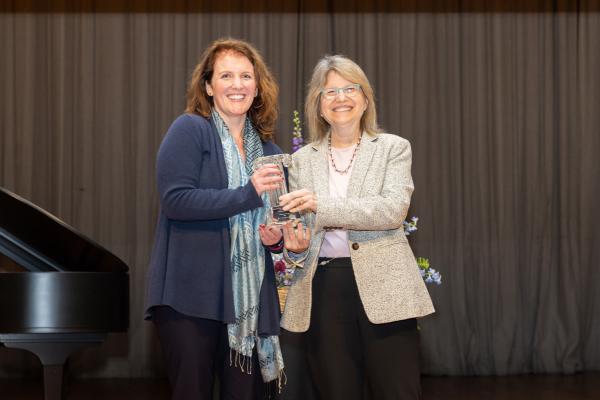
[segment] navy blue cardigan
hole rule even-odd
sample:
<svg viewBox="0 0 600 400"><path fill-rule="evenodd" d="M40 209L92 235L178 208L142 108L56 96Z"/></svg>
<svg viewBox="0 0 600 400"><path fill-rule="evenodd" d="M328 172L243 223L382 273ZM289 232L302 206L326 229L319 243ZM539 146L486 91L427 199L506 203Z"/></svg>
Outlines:
<svg viewBox="0 0 600 400"><path fill-rule="evenodd" d="M184 114L177 118L170 127L159 149L157 157L157 182L160 199L160 210L148 275L145 318L152 319L152 306L167 305L186 315L231 323L235 321L230 264L230 238L228 217L264 205L251 183L235 189L227 189L227 174L221 141L211 120L192 114ZM265 273L260 293L259 336L279 334L279 307L272 260L269 252L265 249ZM281 153L281 148L270 142L265 142L262 147L265 155Z"/></svg>

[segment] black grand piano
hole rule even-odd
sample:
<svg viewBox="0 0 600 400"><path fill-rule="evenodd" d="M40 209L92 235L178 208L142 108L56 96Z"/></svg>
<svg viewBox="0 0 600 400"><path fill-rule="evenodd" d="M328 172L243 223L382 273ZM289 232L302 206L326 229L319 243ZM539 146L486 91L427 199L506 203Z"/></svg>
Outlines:
<svg viewBox="0 0 600 400"><path fill-rule="evenodd" d="M7 347L29 350L41 360L44 372L44 391L46 400L57 400L62 398L63 366L70 353L82 347L103 342L108 332L122 332L127 330L129 315L129 281L127 265L114 255L49 213L7 190L0 188L0 343Z"/></svg>

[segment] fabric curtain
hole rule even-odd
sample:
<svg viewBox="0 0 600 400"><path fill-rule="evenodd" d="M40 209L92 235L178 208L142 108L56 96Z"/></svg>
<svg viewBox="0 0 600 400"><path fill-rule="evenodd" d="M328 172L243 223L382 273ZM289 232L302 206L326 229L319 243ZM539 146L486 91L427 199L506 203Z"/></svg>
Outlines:
<svg viewBox="0 0 600 400"><path fill-rule="evenodd" d="M70 359L71 370L81 377L150 377L163 375L161 354L152 324L142 320L145 280L158 208L154 178L156 150L170 123L184 109L187 80L203 49L217 37L232 36L249 40L261 51L280 84L280 116L276 141L284 150L291 151L292 110L301 110L306 87L316 61L325 54L343 53L362 65L375 89L380 124L388 132L406 137L412 144L415 189L410 214L419 217L419 231L409 238L416 254L425 257L444 275L442 286L428 286L438 313L420 321L424 373L457 375L571 372L600 369L600 248L598 200L600 196L600 88L600 8L597 1L559 2L387 2L286 2L285 7L262 0L247 10L238 2L93 2L82 2L77 6L57 0L39 6L21 1L0 7L0 185L34 202L109 249L130 265L131 312L129 333L111 334L104 345L79 351ZM0 376L23 376L36 369L37 361L25 352L0 348Z"/></svg>

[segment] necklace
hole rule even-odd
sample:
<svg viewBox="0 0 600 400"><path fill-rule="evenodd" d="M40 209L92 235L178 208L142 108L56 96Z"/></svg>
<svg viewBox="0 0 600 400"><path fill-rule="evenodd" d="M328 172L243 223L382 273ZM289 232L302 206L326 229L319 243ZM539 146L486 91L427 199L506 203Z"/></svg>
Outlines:
<svg viewBox="0 0 600 400"><path fill-rule="evenodd" d="M348 165L344 170L340 170L337 168L333 157L331 143L331 134L329 134L328 139L328 153L332 166L335 171L336 172L343 175L347 173L350 169L356 156L360 143L362 136L362 131L361 134L359 138L355 148L353 152L352 157Z"/></svg>

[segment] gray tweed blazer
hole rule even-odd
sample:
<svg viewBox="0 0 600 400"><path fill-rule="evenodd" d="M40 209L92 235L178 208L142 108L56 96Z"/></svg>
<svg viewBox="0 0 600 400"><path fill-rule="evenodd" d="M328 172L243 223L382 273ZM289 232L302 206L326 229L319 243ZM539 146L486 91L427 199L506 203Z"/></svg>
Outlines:
<svg viewBox="0 0 600 400"><path fill-rule="evenodd" d="M329 197L327 141L309 144L293 154L293 163L289 170L289 180L290 190L304 188L314 191L318 197L318 210L316 214L311 213L305 214L305 221L312 231L311 243L303 267L295 270L293 283L288 293L281 326L291 332L305 332L309 328L312 303L312 280L317 268L327 268L317 266L318 256L326 230L334 228L347 229L353 269L363 306L370 321L374 323L384 323L424 316L434 312L434 308L403 230L403 222L406 216L414 187L411 174L411 149L408 141L398 136L388 134L368 135L364 133L352 170L346 198Z"/></svg>

